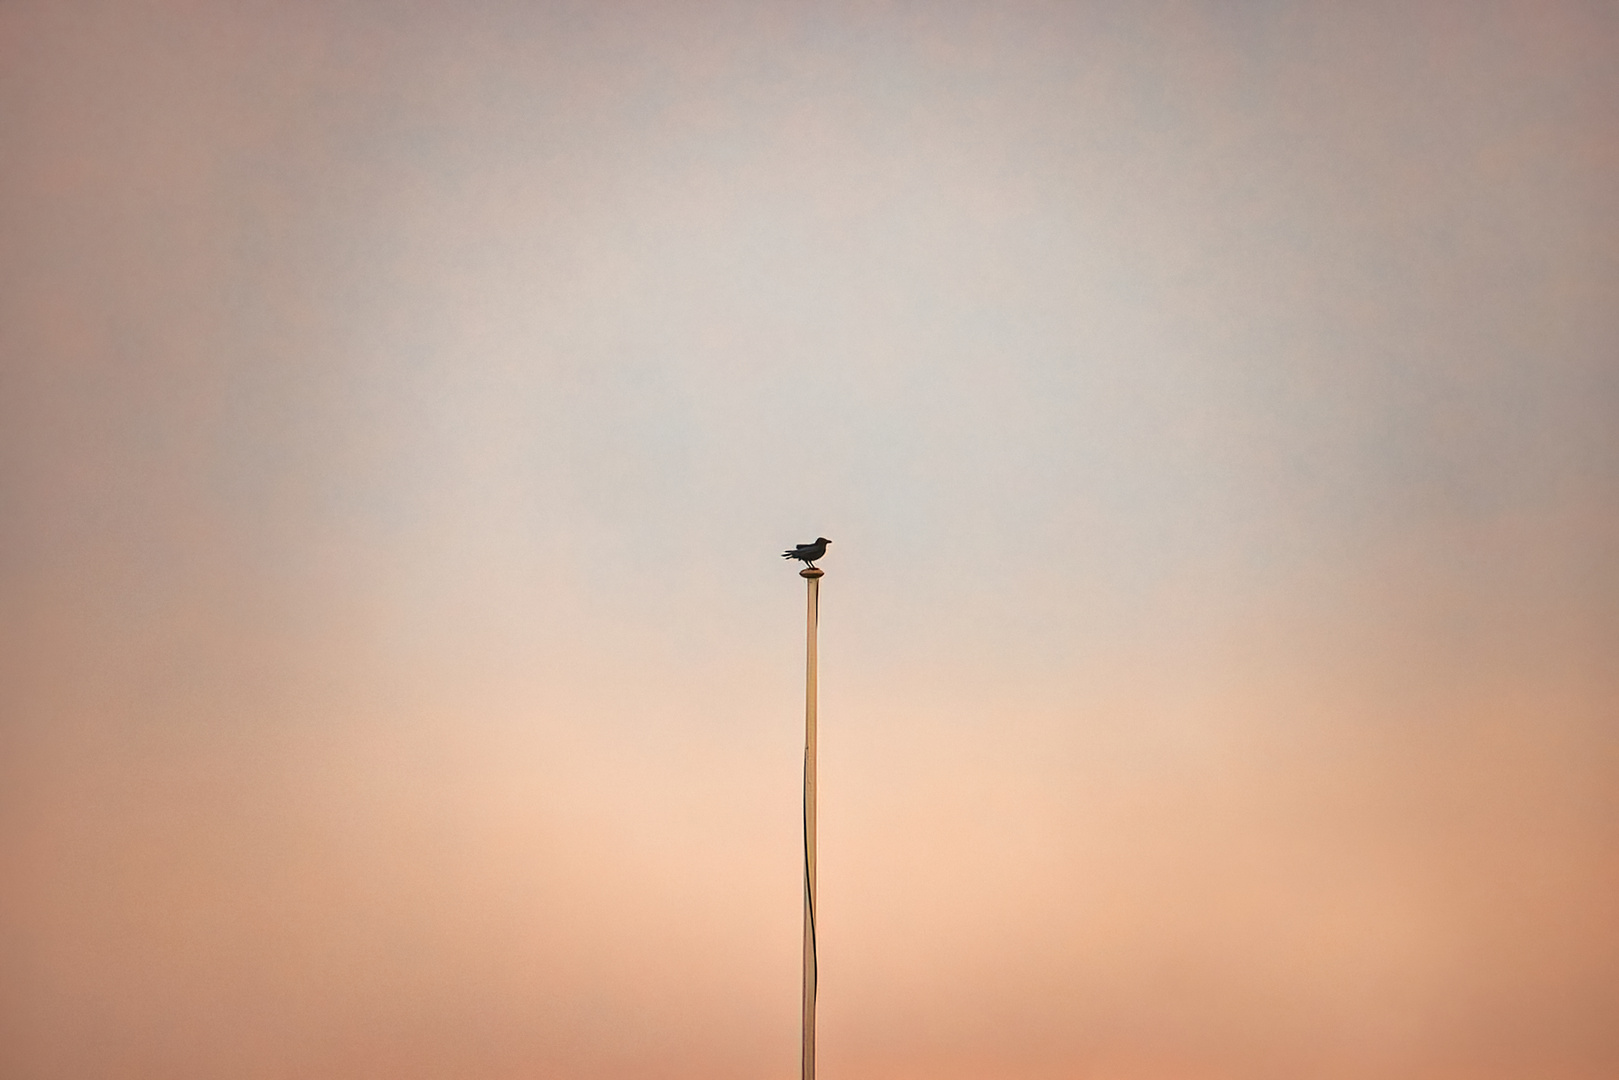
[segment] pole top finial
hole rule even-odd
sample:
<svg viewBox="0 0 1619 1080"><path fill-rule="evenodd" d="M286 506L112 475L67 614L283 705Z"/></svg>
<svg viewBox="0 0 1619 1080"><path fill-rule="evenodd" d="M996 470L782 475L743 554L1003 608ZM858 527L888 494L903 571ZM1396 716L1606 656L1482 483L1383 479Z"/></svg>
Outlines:
<svg viewBox="0 0 1619 1080"><path fill-rule="evenodd" d="M809 579L818 579L824 575L824 571L814 567L809 567L800 571L800 576Z"/></svg>

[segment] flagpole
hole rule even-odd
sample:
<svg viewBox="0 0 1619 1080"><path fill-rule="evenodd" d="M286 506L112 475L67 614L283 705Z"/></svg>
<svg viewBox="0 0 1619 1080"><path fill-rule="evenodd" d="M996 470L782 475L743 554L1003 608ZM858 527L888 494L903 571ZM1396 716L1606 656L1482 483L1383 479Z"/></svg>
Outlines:
<svg viewBox="0 0 1619 1080"><path fill-rule="evenodd" d="M823 571L811 566L799 572L807 583L805 752L803 790L804 848L804 917L801 1080L815 1080L815 1021L817 977L815 910L816 886L816 799L818 590Z"/></svg>

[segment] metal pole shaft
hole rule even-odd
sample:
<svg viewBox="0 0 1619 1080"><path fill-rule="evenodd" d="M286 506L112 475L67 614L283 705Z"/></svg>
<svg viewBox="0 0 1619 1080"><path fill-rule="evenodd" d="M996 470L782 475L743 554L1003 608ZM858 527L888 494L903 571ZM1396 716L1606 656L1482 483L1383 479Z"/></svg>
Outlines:
<svg viewBox="0 0 1619 1080"><path fill-rule="evenodd" d="M806 569L800 572L807 580L806 724L803 797L805 864L801 1080L815 1080L815 1049L817 969L816 946L816 797L818 585L822 572L817 569Z"/></svg>

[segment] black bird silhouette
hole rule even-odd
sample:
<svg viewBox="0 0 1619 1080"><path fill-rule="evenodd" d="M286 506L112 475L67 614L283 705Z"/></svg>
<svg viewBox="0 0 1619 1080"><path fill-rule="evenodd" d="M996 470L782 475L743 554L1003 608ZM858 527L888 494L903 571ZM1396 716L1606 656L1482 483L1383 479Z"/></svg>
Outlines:
<svg viewBox="0 0 1619 1080"><path fill-rule="evenodd" d="M818 537L816 541L812 543L799 545L794 548L783 553L784 558L795 559L805 562L809 567L814 568L814 561L824 556L827 546L831 541L823 537Z"/></svg>

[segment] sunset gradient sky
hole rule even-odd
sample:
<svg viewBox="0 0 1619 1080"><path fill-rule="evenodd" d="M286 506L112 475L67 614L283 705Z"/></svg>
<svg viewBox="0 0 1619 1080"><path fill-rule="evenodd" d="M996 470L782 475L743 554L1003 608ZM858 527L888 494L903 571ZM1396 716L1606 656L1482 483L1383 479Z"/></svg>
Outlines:
<svg viewBox="0 0 1619 1080"><path fill-rule="evenodd" d="M21 1080L789 1080L797 1073L803 583L777 552L818 535L834 538L821 591L821 1080L1608 1080L1619 1075L1619 8L1611 0L562 2L558 0L0 0L0 1076Z"/></svg>

